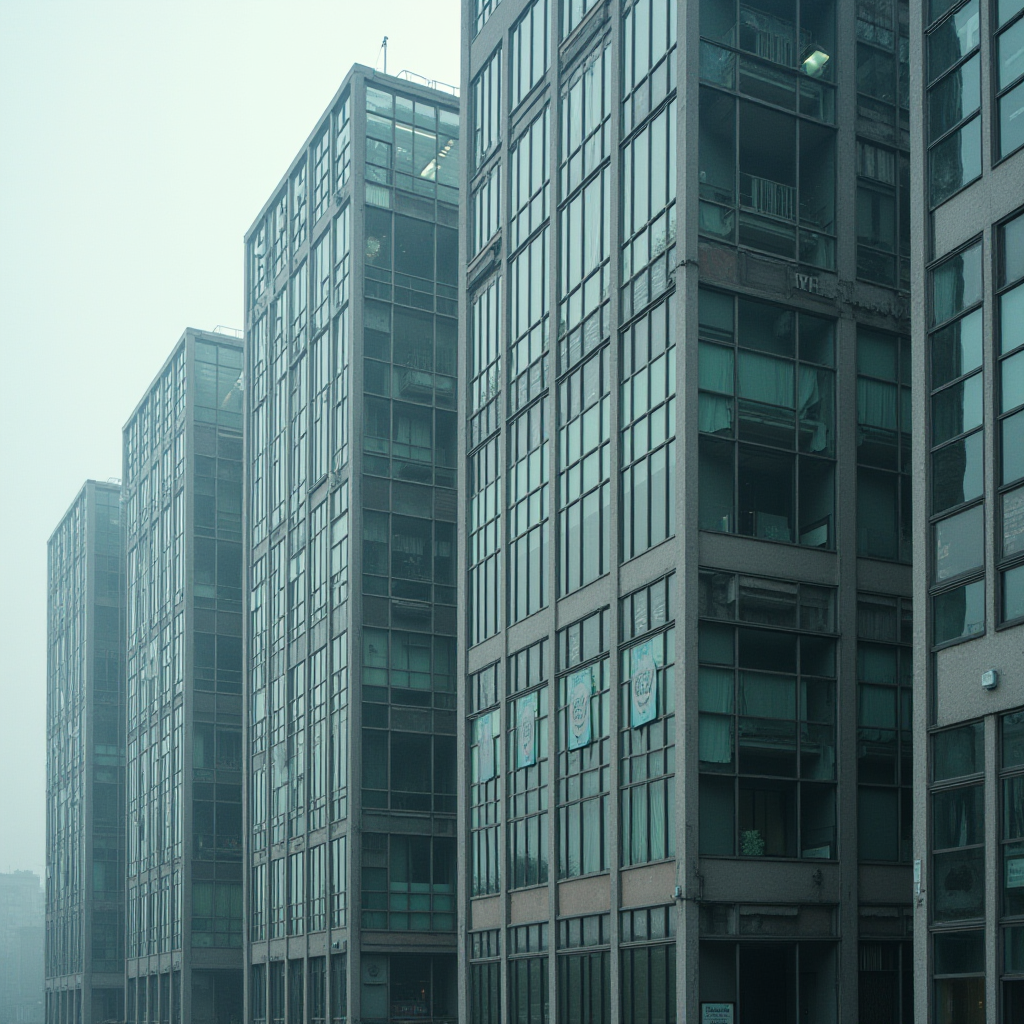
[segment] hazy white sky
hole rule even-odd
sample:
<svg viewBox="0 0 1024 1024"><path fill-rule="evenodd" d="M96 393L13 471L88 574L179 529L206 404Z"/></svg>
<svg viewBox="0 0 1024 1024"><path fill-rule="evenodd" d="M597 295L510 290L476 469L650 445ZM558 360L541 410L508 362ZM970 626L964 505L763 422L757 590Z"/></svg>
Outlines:
<svg viewBox="0 0 1024 1024"><path fill-rule="evenodd" d="M243 236L353 63L376 64L382 36L389 35L388 72L407 70L458 85L459 65L459 0L44 0L0 0L0 872L24 868L43 873L45 817L46 540L85 480L121 476L121 427L184 327L242 326Z"/></svg>

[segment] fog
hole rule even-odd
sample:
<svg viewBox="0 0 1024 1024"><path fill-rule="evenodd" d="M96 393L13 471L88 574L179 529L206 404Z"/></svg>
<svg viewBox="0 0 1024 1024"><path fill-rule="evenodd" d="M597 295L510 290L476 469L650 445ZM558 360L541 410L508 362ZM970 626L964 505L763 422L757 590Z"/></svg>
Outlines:
<svg viewBox="0 0 1024 1024"><path fill-rule="evenodd" d="M87 478L121 477L121 427L185 327L242 326L242 237L354 62L381 67L380 40L389 35L388 72L408 69L432 79L459 84L459 5L457 0L332 0L123 0L0 0L0 629L0 871L27 869L45 873L46 540Z"/></svg>

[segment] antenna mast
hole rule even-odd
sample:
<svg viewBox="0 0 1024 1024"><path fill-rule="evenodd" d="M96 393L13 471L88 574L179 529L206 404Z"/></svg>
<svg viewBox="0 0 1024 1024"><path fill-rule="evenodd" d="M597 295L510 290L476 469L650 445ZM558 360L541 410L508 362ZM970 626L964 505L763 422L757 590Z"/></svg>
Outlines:
<svg viewBox="0 0 1024 1024"><path fill-rule="evenodd" d="M386 76L387 72L387 52L388 36L384 35L382 43L383 55L383 65L384 63L383 72Z"/></svg>

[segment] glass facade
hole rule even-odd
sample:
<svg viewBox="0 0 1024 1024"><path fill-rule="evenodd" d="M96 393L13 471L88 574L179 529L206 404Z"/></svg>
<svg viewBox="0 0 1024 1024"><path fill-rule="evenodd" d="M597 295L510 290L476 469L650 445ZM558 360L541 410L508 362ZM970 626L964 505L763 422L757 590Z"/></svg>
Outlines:
<svg viewBox="0 0 1024 1024"><path fill-rule="evenodd" d="M125 792L124 563L120 485L88 481L49 539L47 554L48 587L46 925L45 962L47 1024L73 1024L82 1019L101 1020L100 1014L124 1014L124 963L125 826L122 810Z"/></svg>
<svg viewBox="0 0 1024 1024"><path fill-rule="evenodd" d="M132 1022L204 1020L220 1008L242 1010L242 584L242 347L232 336L191 331L185 334L124 429L123 492L126 516L127 604L127 780L126 955L128 959L127 1019ZM175 971L159 954L180 954L188 949L189 969Z"/></svg>
<svg viewBox="0 0 1024 1024"><path fill-rule="evenodd" d="M246 561L250 567L247 631L251 701L246 713L248 894L247 977L250 1024L286 1020L454 1019L455 840L456 424L459 127L456 99L403 81L354 69L247 236L251 264L246 311L248 452ZM481 245L499 225L498 178L477 196ZM281 210L292 226L279 266L260 248ZM371 933L374 953L363 953L358 977L343 953L326 960L316 948L357 949ZM418 933L417 956L392 932ZM303 936L309 952L278 951Z"/></svg>

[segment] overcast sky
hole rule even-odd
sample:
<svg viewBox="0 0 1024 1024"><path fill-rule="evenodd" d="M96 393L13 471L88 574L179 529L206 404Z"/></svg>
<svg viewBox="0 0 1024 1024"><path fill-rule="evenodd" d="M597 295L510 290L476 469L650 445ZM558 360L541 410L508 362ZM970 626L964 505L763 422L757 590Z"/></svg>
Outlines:
<svg viewBox="0 0 1024 1024"><path fill-rule="evenodd" d="M408 69L435 80L459 84L459 0L46 0L0 0L0 870L44 870L45 806L46 540L85 480L121 477L121 427L185 327L242 326L243 237L353 63L376 65L382 36L389 35L388 71Z"/></svg>

